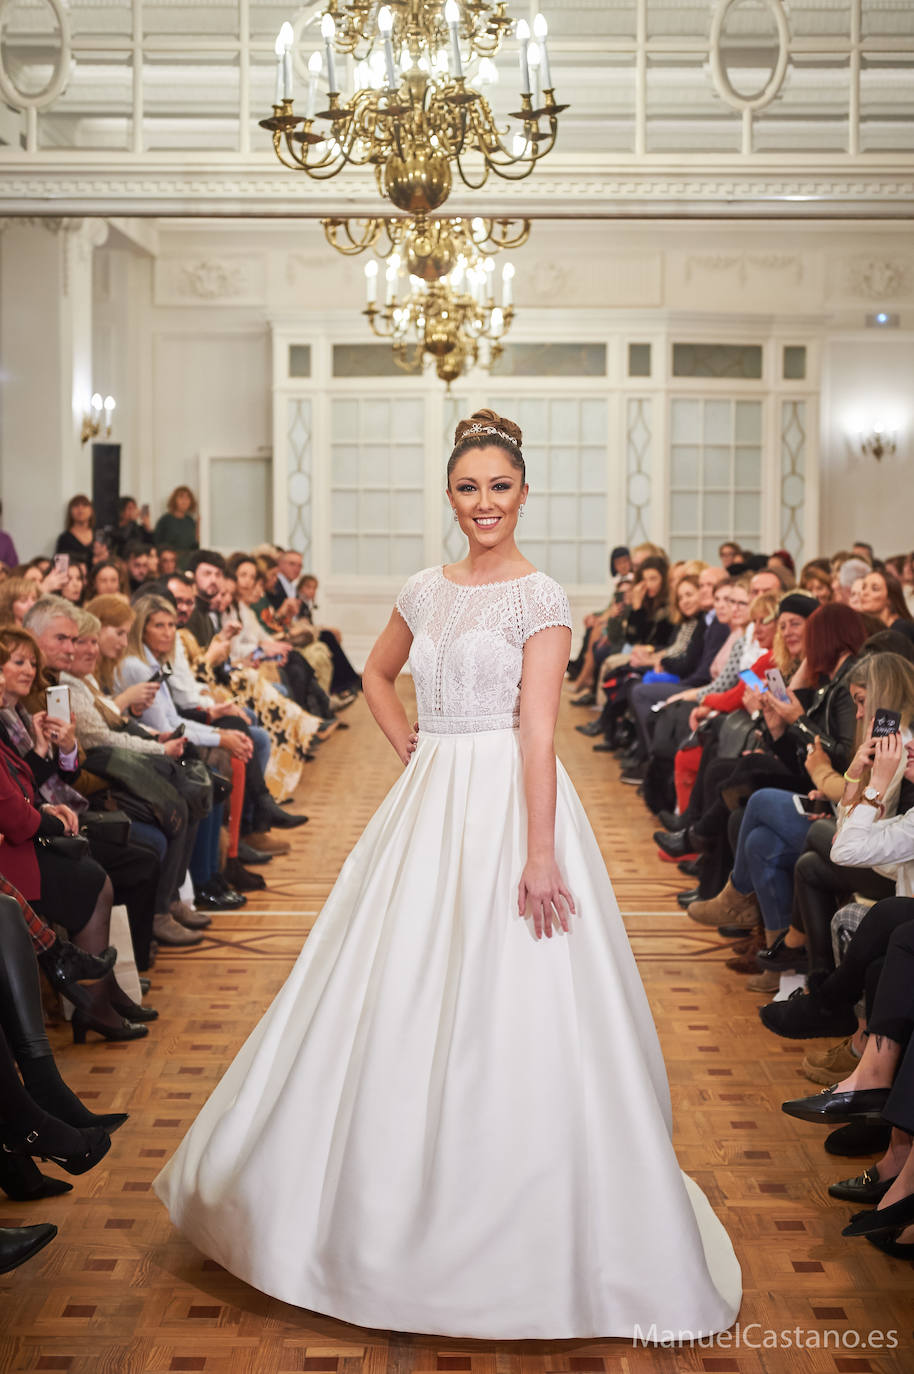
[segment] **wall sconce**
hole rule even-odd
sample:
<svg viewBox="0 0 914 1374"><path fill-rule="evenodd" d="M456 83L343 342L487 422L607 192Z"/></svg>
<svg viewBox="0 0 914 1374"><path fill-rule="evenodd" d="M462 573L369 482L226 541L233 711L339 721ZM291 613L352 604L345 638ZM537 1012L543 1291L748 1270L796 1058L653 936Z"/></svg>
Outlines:
<svg viewBox="0 0 914 1374"><path fill-rule="evenodd" d="M116 402L113 396L108 395L103 398L100 393L95 393L91 399L91 413L84 413L80 440L83 445L101 433L107 438L111 436L111 426L113 413L116 407ZM104 423L101 422L104 414Z"/></svg>
<svg viewBox="0 0 914 1374"><path fill-rule="evenodd" d="M878 422L873 425L869 434L859 434L860 449L864 456L870 457L881 460L884 455L892 456L896 452L897 442L897 435L895 431L887 430Z"/></svg>

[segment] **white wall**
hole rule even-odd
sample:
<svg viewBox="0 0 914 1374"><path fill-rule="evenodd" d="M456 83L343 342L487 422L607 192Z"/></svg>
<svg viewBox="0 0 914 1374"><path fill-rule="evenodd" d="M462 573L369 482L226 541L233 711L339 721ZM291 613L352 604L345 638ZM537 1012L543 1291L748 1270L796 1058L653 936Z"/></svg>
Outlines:
<svg viewBox="0 0 914 1374"><path fill-rule="evenodd" d="M885 556L914 548L914 335L890 329L877 336L856 334L828 339L824 362L821 498L824 547L832 551L848 546L858 537L872 543ZM858 432L871 432L875 422L898 432L897 452L878 461L859 452Z"/></svg>

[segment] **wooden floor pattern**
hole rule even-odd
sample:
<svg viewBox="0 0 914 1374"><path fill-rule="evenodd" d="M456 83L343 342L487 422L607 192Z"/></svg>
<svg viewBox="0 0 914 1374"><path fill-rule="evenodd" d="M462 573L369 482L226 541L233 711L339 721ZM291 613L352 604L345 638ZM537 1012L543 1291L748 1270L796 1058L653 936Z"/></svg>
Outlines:
<svg viewBox="0 0 914 1374"><path fill-rule="evenodd" d="M658 1025L672 1085L677 1148L682 1167L698 1181L726 1224L744 1270L743 1339L672 1349L634 1347L626 1341L484 1343L363 1330L283 1304L249 1289L178 1237L151 1191L152 1180L288 971L350 848L400 769L360 701L305 773L297 802L313 819L294 835L293 851L262 870L270 883L239 915L217 917L204 945L184 953L162 951L154 969L151 1000L161 1013L147 1040L133 1045L70 1045L62 1028L51 1032L64 1076L95 1110L129 1110L130 1120L115 1137L110 1155L65 1198L30 1205L0 1202L0 1225L55 1221L59 1238L30 1264L0 1279L0 1371L67 1371L71 1374L138 1374L177 1370L224 1374L287 1374L304 1370L342 1374L424 1374L438 1370L491 1374L548 1374L706 1371L710 1374L805 1371L817 1374L898 1374L914 1370L914 1268L839 1235L851 1209L828 1198L827 1184L864 1166L824 1155L822 1130L784 1117L780 1101L815 1089L800 1074L803 1045L769 1036L757 1019L758 998L722 966L728 950L714 935L690 924L673 899L684 882L674 866L660 863L650 839L652 823L633 790L618 783L618 766L572 730L582 714L563 705L558 734L559 751L586 805L610 870ZM897 1350L874 1348L869 1332L897 1332ZM774 1338L791 1331L793 1347L763 1345Z"/></svg>

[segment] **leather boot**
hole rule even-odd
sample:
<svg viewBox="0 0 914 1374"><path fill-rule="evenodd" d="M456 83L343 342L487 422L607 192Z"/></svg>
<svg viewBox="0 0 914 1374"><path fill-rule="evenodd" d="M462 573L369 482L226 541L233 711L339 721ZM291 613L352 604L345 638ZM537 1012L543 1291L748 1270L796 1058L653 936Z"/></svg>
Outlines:
<svg viewBox="0 0 914 1374"><path fill-rule="evenodd" d="M758 971L755 959L756 953L764 947L763 938L754 928L747 939L739 944L745 948L726 961L726 967L731 970L740 974L751 975Z"/></svg>
<svg viewBox="0 0 914 1374"><path fill-rule="evenodd" d="M688 909L688 916L699 924L715 927L724 924L742 927L749 931L759 922L760 916L758 902L754 893L742 894L733 886L732 879L728 878L725 888L715 897L705 901L695 901Z"/></svg>
<svg viewBox="0 0 914 1374"><path fill-rule="evenodd" d="M274 837L267 831L261 832L252 832L246 836L247 843L260 852L274 855L288 853L291 849L291 843L287 840Z"/></svg>
<svg viewBox="0 0 914 1374"><path fill-rule="evenodd" d="M0 1274L7 1273L24 1263L46 1246L57 1234L57 1227L49 1223L43 1223L38 1225L10 1228L0 1228Z"/></svg>

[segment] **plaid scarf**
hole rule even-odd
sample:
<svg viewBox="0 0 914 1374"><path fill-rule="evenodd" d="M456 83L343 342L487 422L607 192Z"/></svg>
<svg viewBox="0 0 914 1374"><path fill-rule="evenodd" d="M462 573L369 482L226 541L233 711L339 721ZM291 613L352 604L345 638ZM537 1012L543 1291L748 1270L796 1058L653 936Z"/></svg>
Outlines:
<svg viewBox="0 0 914 1374"><path fill-rule="evenodd" d="M5 728L11 746L24 758L35 748L35 741L32 734L31 718L26 710L18 705L16 707L0 708L0 720ZM78 813L86 809L88 805L86 799L54 772L36 790L45 801L55 805L66 805Z"/></svg>

